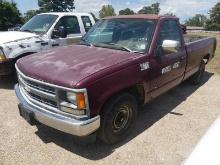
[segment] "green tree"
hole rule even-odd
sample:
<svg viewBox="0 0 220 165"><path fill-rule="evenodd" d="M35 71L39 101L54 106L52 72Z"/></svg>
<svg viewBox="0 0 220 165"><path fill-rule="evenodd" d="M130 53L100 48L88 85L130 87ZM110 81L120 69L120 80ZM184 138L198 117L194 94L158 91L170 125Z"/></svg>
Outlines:
<svg viewBox="0 0 220 165"><path fill-rule="evenodd" d="M24 15L24 20L25 22L29 21L32 17L40 13L40 11L38 10L28 10Z"/></svg>
<svg viewBox="0 0 220 165"><path fill-rule="evenodd" d="M132 15L136 13L132 10L128 8L127 8L123 10L121 10L119 11L119 15Z"/></svg>
<svg viewBox="0 0 220 165"><path fill-rule="evenodd" d="M38 4L40 8L40 11L45 12L67 12L71 11L76 8L75 7L74 0L38 0Z"/></svg>
<svg viewBox="0 0 220 165"><path fill-rule="evenodd" d="M206 28L207 30L220 31L220 2L218 3L211 9L209 13L210 17L211 18L207 20L206 24Z"/></svg>
<svg viewBox="0 0 220 165"><path fill-rule="evenodd" d="M7 1L3 0L0 0L0 31L4 31L11 27L15 26L17 24L22 24L23 22L23 18L22 20L21 14L18 9L16 3L11 3Z"/></svg>
<svg viewBox="0 0 220 165"><path fill-rule="evenodd" d="M174 13L170 12L169 13L165 13L164 16L172 16L176 17L176 15Z"/></svg>
<svg viewBox="0 0 220 165"><path fill-rule="evenodd" d="M144 6L139 12L138 10L138 14L159 14L160 10L160 3L156 2L158 3L155 3L150 6Z"/></svg>
<svg viewBox="0 0 220 165"><path fill-rule="evenodd" d="M115 16L115 14L116 16L115 11L112 5L104 5L100 11L99 12L100 19L101 18L108 16Z"/></svg>
<svg viewBox="0 0 220 165"><path fill-rule="evenodd" d="M185 23L186 26L191 26L204 27L207 20L207 17L205 15L199 14L197 14L193 17L188 19Z"/></svg>

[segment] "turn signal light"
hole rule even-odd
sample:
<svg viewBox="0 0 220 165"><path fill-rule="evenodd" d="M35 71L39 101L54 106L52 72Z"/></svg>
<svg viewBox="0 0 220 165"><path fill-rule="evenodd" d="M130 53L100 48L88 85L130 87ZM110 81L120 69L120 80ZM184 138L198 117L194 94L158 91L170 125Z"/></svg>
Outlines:
<svg viewBox="0 0 220 165"><path fill-rule="evenodd" d="M77 108L81 110L82 110L86 108L86 105L84 93L79 93L76 95L77 97L76 101L77 99Z"/></svg>

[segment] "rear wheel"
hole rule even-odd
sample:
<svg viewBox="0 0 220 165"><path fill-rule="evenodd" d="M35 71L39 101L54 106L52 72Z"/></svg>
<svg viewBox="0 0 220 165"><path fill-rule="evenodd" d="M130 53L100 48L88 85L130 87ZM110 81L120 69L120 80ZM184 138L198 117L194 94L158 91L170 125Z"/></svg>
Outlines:
<svg viewBox="0 0 220 165"><path fill-rule="evenodd" d="M202 84L201 83L203 80L205 69L205 62L202 60L198 71L193 75L190 79L191 84L196 85Z"/></svg>
<svg viewBox="0 0 220 165"><path fill-rule="evenodd" d="M135 99L132 95L125 93L120 95L119 95L110 100L106 105L103 110L103 114L101 116L101 126L98 135L100 139L104 142L108 144L114 144L125 139L129 134L132 130L134 128L137 115L137 103Z"/></svg>

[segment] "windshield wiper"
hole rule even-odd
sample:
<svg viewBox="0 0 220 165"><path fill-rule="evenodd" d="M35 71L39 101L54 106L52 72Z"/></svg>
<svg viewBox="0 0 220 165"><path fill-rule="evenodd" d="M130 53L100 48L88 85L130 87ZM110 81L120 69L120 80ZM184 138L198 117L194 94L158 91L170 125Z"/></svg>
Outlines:
<svg viewBox="0 0 220 165"><path fill-rule="evenodd" d="M118 46L122 49L126 51L134 53L135 52L127 47L123 46L116 45Z"/></svg>
<svg viewBox="0 0 220 165"><path fill-rule="evenodd" d="M20 31L27 32L34 33L34 32L28 29L24 30L22 30Z"/></svg>
<svg viewBox="0 0 220 165"><path fill-rule="evenodd" d="M81 39L80 43L78 44L80 45L84 45L93 47L94 45L93 44L89 42L84 39Z"/></svg>
<svg viewBox="0 0 220 165"><path fill-rule="evenodd" d="M114 45L118 47L119 47L120 50L129 51L127 52L135 53L139 53L143 54L143 52L131 50L131 49L125 46L124 46L117 44L113 43L109 43L109 45Z"/></svg>

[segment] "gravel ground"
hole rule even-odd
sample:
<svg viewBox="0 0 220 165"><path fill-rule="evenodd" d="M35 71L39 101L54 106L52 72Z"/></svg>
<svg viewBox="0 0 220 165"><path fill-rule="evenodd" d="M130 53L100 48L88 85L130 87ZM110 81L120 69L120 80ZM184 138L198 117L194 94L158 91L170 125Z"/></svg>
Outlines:
<svg viewBox="0 0 220 165"><path fill-rule="evenodd" d="M220 113L220 87L219 89L220 76L206 71L204 83L200 86L194 86L184 83L147 105L140 111L136 128L129 138L125 141L115 146L108 146L98 141L96 143L85 145L78 143L78 139L76 139L71 136L47 127L41 125L37 127L28 125L18 114L17 104L17 100L13 90L13 83L7 79L0 80L0 110L1 114L0 119L0 164L77 164L130 164L159 164L166 165L181 164L189 155L199 140Z"/></svg>

